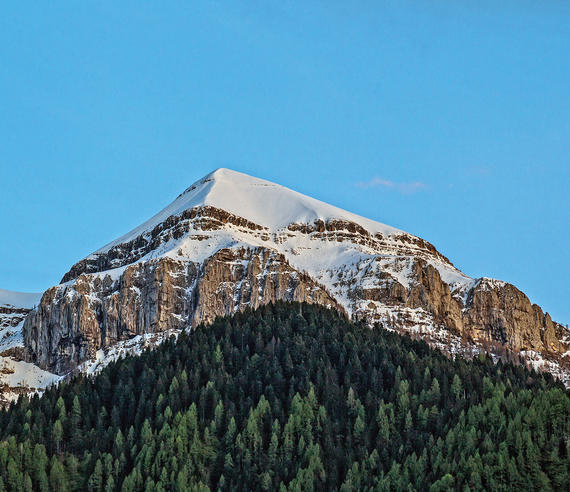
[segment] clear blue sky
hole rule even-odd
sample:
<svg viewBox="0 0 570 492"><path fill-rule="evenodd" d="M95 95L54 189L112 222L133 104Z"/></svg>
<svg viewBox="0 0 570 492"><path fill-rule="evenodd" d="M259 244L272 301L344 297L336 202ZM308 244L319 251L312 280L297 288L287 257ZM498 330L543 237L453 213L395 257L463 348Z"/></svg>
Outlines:
<svg viewBox="0 0 570 492"><path fill-rule="evenodd" d="M282 1L252 2L64 2L5 2L0 19L0 222L0 288L38 292L56 283L74 262L153 215L195 180L217 167L227 167L275 181L325 201L425 237L470 276L491 276L514 283L561 322L570 323L569 254L570 228L570 2L454 2L448 1L384 2Z"/></svg>

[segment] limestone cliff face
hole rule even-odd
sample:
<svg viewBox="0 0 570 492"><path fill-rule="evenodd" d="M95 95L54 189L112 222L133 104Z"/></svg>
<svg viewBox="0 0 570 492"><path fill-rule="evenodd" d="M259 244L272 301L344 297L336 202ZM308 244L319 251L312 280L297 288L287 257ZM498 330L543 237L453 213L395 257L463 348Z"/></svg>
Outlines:
<svg viewBox="0 0 570 492"><path fill-rule="evenodd" d="M246 219L212 206L200 206L186 210L179 215L171 216L164 221L154 226L151 230L137 236L124 243L120 243L111 247L102 254L95 253L77 263L64 276L61 282L67 282L76 278L83 273L94 273L124 266L135 262L151 252L156 250L170 241L179 239L189 233L204 232L215 230L219 230L228 225L265 240L269 239L266 228ZM198 240L208 239L208 235L203 233Z"/></svg>
<svg viewBox="0 0 570 492"><path fill-rule="evenodd" d="M62 284L46 291L37 310L31 313L24 325L24 340L30 359L43 368L61 374L71 371L84 361L93 358L98 350L142 334L184 329L248 307L255 308L270 301L285 300L323 304L344 312L344 307L308 275L295 270L282 255L266 248L227 248L219 251L200 264L166 257L126 266L116 279L107 273L81 274L71 285ZM449 285L443 281L437 269L423 259L411 260L409 286L404 286L385 270L375 276L376 286L363 289L357 285L352 292L353 317L373 322L388 323L378 311L387 308L408 308L397 321L391 317L388 322L399 323L404 329L418 321L413 318L418 309L427 314L429 321L473 342L498 342L515 351L529 350L558 353L568 349L560 340L563 328L556 324L520 291L510 284L489 279L480 279L462 296L454 295Z"/></svg>
<svg viewBox="0 0 570 492"><path fill-rule="evenodd" d="M532 350L540 352L560 352L565 348L560 339L564 330L561 325L553 323L548 313L544 313L538 305L533 305L525 294L511 284L496 281L489 279L482 279L469 291L464 316L464 330L475 340L494 340L516 350Z"/></svg>
<svg viewBox="0 0 570 492"><path fill-rule="evenodd" d="M363 301L375 301L366 303L357 298L355 302L357 316L372 321L382 321L375 314L377 303L383 306L408 308L412 310L420 309L429 315L430 321L474 342L497 342L514 351L531 351L559 353L569 349L561 340L566 330L560 325L552 321L548 313L544 313L538 305L533 305L525 294L511 284L491 279L483 278L476 281L463 296L455 295L448 284L443 281L437 269L425 261L418 259L413 262L410 285L408 289L389 274L380 275L381 287L357 290ZM399 321L406 327L414 324L416 320L404 316Z"/></svg>
<svg viewBox="0 0 570 492"><path fill-rule="evenodd" d="M319 285L307 275L294 270L282 255L263 248L253 250L247 249L234 250L226 249L218 252L204 263L194 292L195 300L191 317L193 327L202 322L210 323L217 316L223 316L247 307L254 309L264 304L281 300L321 304L344 312L343 308Z"/></svg>
<svg viewBox="0 0 570 492"><path fill-rule="evenodd" d="M228 315L246 307L254 308L278 299L323 304L342 311L342 307L320 286L309 277L293 269L281 254L262 248L222 249L201 264L168 258L163 258L128 265L117 279L108 274L82 274L70 285L62 284L46 291L37 310L30 315L24 325L24 339L29 358L42 368L61 374L71 371L84 361L94 357L97 351L137 335L185 329L203 322L209 323L217 316Z"/></svg>
<svg viewBox="0 0 570 492"><path fill-rule="evenodd" d="M24 343L28 350L31 360L41 367L60 374L70 371L83 361L93 357L99 349L139 334L182 327L180 320L169 313L184 314L188 302L181 293L185 286L185 279L195 277L196 265L179 265L167 258L153 262L141 263L128 266L116 281L109 275L96 275L82 274L72 284L53 287L45 292L38 308L29 316L24 324Z"/></svg>

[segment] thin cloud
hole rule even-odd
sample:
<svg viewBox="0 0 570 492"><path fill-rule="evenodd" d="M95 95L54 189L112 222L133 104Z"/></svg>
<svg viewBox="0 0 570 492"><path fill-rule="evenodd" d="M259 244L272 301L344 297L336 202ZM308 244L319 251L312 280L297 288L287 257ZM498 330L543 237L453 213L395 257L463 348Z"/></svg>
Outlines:
<svg viewBox="0 0 570 492"><path fill-rule="evenodd" d="M410 182L397 182L377 177L376 177L368 181L356 183L356 186L360 188L367 189L381 187L392 189L402 194L412 194L427 188L426 184L418 181Z"/></svg>

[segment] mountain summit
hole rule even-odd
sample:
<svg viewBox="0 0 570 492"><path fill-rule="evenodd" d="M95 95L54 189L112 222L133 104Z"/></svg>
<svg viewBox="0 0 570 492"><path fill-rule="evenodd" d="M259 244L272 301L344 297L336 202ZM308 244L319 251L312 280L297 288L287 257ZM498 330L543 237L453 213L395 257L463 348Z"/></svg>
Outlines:
<svg viewBox="0 0 570 492"><path fill-rule="evenodd" d="M177 216L190 209L205 206L220 209L239 217L243 217L270 230L282 229L293 223L312 223L317 220L341 219L356 223L374 233L378 232L393 234L403 232L393 228L364 218L299 193L277 184L224 168L219 168L196 182L179 195L176 200L150 219L124 236L100 249L97 253L106 252L114 245L127 242L152 229L172 216Z"/></svg>
<svg viewBox="0 0 570 492"><path fill-rule="evenodd" d="M357 215L304 195L277 184L228 169L221 168L207 175L188 188L169 205L150 219L123 236L106 245L72 267L61 281L66 282L83 273L93 273L123 266L138 260L170 256L178 258L182 256L194 261L201 260L223 247L235 247L239 241L245 246L266 247L270 245L285 254L303 257L296 260L308 260L307 269L312 271L315 262L323 261L327 264L338 263L337 254L352 250L354 245L349 241L339 247L338 243L355 238L359 250L373 254L381 253L400 255L405 253L429 257L442 268L442 272L458 281L468 282L468 278L453 267L447 258L437 252L432 245L421 239L398 229ZM328 240L330 244L314 243L319 238ZM309 235L309 228L319 235ZM302 255L295 247L306 251ZM326 256L320 251L327 248Z"/></svg>
<svg viewBox="0 0 570 492"><path fill-rule="evenodd" d="M29 314L23 326L23 344L29 361L60 376L74 370L93 370L135 343L157 343L169 334L248 307L253 308L278 300L300 301L321 304L342 312L353 319L422 337L449 353L473 354L485 348L501 355L505 349L518 353L568 380L568 332L511 284L486 278L473 279L456 269L451 262L427 241L397 229L351 213L273 183L226 169L218 169L193 184L154 217L75 264L64 276L61 284L46 290L38 307Z"/></svg>

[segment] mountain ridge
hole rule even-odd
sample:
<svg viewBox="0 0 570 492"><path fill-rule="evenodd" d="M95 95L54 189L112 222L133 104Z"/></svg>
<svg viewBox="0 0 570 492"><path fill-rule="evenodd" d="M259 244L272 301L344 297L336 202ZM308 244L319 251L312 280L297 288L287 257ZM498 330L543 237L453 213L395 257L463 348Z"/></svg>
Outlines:
<svg viewBox="0 0 570 492"><path fill-rule="evenodd" d="M166 223L170 229L176 220L193 219L201 210L225 222L233 220L236 224L258 231L262 241L272 238L279 241L278 235L294 229L296 225L300 228L315 224L323 230L326 224L331 225L331 221L340 221L351 224L352 229L358 229L387 243L406 242L407 246L428 251L453 267L449 259L440 254L434 246L420 238L406 232L352 213L307 196L277 184L224 168L220 168L207 175L190 186L171 203L158 213L126 234L100 248L80 261L63 277L62 282L66 282L76 277L78 272L83 273L82 267L74 268L83 262L97 265L85 271L91 273L114 266L113 264L102 267L97 263L97 258L110 253L128 243L138 247L152 236L159 235L161 226ZM191 251L192 258L196 258L198 251ZM154 243L151 250L156 252L158 246ZM176 249L178 244L171 244L170 249ZM264 242L256 241L256 245L263 246ZM160 251L156 254L165 254L169 251Z"/></svg>
<svg viewBox="0 0 570 492"><path fill-rule="evenodd" d="M187 188L170 204L154 216L126 234L97 250L94 254L108 251L114 245L133 239L141 233L149 230L172 215L177 215L185 210L199 206L210 206L221 209L241 217L246 217L253 222L270 229L277 229L285 227L293 222L313 222L318 219L343 218L359 224L375 232L398 233L405 232L400 230L355 214L302 194L278 184L225 168L218 168L197 181ZM267 197L277 201L279 206L268 206Z"/></svg>
<svg viewBox="0 0 570 492"><path fill-rule="evenodd" d="M537 367L544 366L568 383L567 353L570 340L567 331L511 284L485 277L474 279L461 272L429 242L400 230L359 216L301 194L280 185L222 168L197 181L154 217L74 264L59 285L46 290L37 309L30 313L22 329L27 360L60 375L85 367L89 360L100 360L100 353L125 345L130 339L179 330L249 307L253 308L279 300L319 303L346 313L349 317L421 337L448 353L469 355L485 350L520 352Z"/></svg>

